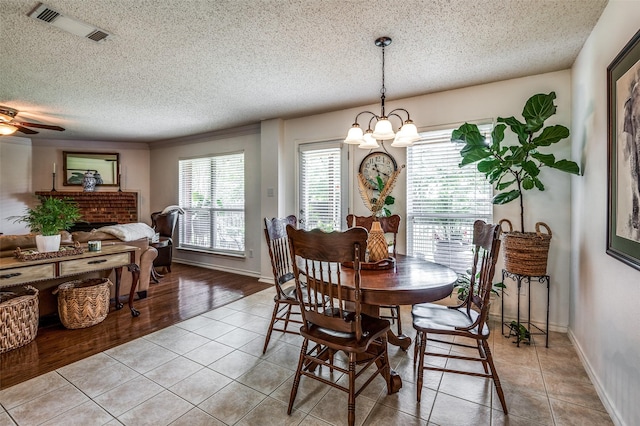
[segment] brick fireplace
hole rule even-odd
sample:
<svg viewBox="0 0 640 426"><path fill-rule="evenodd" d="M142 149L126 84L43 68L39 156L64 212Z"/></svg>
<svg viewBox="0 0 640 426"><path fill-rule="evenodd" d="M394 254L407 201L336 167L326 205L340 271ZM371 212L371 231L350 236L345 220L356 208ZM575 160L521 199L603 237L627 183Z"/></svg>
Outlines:
<svg viewBox="0 0 640 426"><path fill-rule="evenodd" d="M81 220L85 222L106 222L129 223L138 222L138 201L136 192L81 192L59 191L37 191L36 195L41 196L59 198L69 198L74 200L79 206L82 216Z"/></svg>

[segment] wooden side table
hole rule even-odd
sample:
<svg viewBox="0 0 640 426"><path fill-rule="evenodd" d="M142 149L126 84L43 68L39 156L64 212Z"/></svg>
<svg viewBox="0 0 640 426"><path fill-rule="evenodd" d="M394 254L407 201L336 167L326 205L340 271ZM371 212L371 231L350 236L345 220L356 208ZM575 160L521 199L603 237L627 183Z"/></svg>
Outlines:
<svg viewBox="0 0 640 426"><path fill-rule="evenodd" d="M506 277L516 282L517 286L517 310L516 329L515 333L516 337L516 345L519 346L522 339L519 332L521 324L525 326L530 336L536 334L541 335L545 335L545 347L548 348L549 338L549 318L550 296L550 275L534 276L523 275L512 273L504 269L502 271L502 281L504 284ZM542 284L546 284L547 292L546 315L546 321L545 330L543 330L531 322L531 280L533 279ZM522 322L520 320L521 315L520 298L523 279L526 280L528 287L528 299L527 320ZM501 306L501 316L502 334L506 337L510 337L512 333L512 328L510 324L505 324L504 317L504 289L502 289ZM505 336L505 325L509 328L509 333ZM538 330L532 332L532 327Z"/></svg>

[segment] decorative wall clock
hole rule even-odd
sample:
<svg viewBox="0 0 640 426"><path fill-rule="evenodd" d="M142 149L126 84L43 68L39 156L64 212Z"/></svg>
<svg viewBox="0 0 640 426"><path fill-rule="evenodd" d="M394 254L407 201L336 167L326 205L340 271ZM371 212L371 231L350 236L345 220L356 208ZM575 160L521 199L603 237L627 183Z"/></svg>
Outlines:
<svg viewBox="0 0 640 426"><path fill-rule="evenodd" d="M382 180L383 184L385 184L393 173L398 169L397 163L393 156L385 152L373 152L365 156L360 165L359 171L363 176L365 180L365 185L369 188L374 190L378 189L377 179L378 175Z"/></svg>

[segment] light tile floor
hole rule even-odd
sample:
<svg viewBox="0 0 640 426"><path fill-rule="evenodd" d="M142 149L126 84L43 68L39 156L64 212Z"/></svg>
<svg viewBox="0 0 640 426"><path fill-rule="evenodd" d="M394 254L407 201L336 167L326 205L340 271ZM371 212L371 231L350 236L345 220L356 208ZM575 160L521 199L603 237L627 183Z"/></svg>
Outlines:
<svg viewBox="0 0 640 426"><path fill-rule="evenodd" d="M0 425L207 425L346 425L347 395L319 382L302 378L293 412L289 417L286 412L301 340L299 336L275 332L266 355L261 354L272 306L272 291L266 290L228 305L43 375L0 392ZM383 379L377 378L356 400L356 424L361 425L597 425L612 424L567 336L559 333L551 333L549 349L545 348L543 338L529 346L516 347L510 340L501 336L498 323L491 338L491 344L510 412L506 417L502 411L491 380L447 373L426 372L421 403L417 403L412 347L406 352L390 346L391 365L402 376L403 388L397 394L387 395ZM403 312L405 331L413 333L408 307ZM438 350L451 351L450 345L442 345Z"/></svg>

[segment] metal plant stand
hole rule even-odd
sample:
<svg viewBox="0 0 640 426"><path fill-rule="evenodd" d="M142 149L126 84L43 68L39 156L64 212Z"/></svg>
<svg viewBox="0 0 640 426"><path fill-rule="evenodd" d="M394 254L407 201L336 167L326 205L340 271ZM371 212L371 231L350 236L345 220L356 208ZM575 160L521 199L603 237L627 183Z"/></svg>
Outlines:
<svg viewBox="0 0 640 426"><path fill-rule="evenodd" d="M548 349L549 337L549 316L550 294L550 275L534 276L515 274L504 269L502 271L502 280L504 284L505 278L511 279L517 283L517 315L515 335L516 335L516 345L519 346L522 339L519 331L522 323L525 327L529 335L545 335L546 338L545 345ZM546 316L546 321L545 330L543 330L531 322L531 282L532 278L542 284L546 283L547 291ZM528 286L528 301L527 318L526 322L520 322L521 315L520 298L522 282L525 278ZM502 289L501 306L501 314L502 334L506 337L511 337L514 328L509 324L506 324L504 320L504 289ZM509 327L509 333L505 336L505 326ZM538 331L532 332L532 327Z"/></svg>

